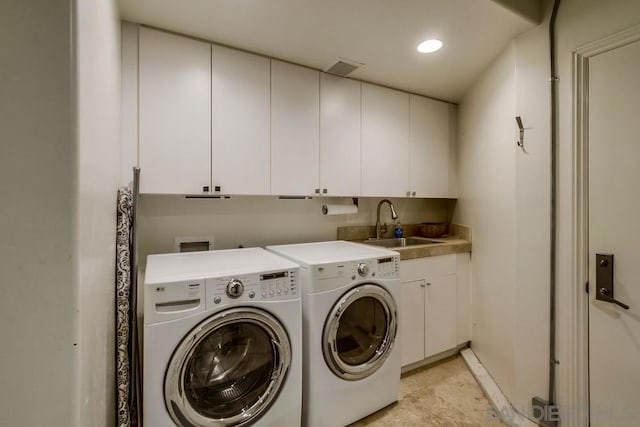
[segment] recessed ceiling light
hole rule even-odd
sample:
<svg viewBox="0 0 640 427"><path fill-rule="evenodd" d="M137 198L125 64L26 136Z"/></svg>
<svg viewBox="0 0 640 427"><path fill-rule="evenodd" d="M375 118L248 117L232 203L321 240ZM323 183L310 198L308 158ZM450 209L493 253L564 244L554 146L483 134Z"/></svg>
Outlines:
<svg viewBox="0 0 640 427"><path fill-rule="evenodd" d="M442 41L435 39L431 39L433 40L427 40L421 43L417 46L417 50L422 53L431 53L436 51L440 49L443 45Z"/></svg>

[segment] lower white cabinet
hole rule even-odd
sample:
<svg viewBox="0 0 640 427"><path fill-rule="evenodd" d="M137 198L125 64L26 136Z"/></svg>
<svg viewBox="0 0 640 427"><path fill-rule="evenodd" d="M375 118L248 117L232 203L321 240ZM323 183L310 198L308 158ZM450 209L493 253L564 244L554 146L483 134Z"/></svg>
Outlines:
<svg viewBox="0 0 640 427"><path fill-rule="evenodd" d="M467 298L468 282L465 277L468 272L468 253L401 261L401 290L400 323L402 354L402 365L405 366L454 348L459 344L471 340L467 333L471 329L466 324L470 319L470 296Z"/></svg>
<svg viewBox="0 0 640 427"><path fill-rule="evenodd" d="M425 294L426 280L421 280L411 281L402 283L400 317L401 345L402 365L405 366L423 359L425 350Z"/></svg>

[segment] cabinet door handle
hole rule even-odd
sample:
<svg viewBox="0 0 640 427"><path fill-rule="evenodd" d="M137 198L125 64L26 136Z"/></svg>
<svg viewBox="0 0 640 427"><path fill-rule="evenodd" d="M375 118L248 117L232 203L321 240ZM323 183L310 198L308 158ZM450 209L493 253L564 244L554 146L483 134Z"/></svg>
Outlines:
<svg viewBox="0 0 640 427"><path fill-rule="evenodd" d="M416 196L416 192L414 190L412 193L413 198L414 197Z"/></svg>
<svg viewBox="0 0 640 427"><path fill-rule="evenodd" d="M427 286L423 283L422 283L419 285L423 288L424 288Z"/></svg>
<svg viewBox="0 0 640 427"><path fill-rule="evenodd" d="M326 188L325 187L322 191L323 194L327 194L327 192L328 192Z"/></svg>
<svg viewBox="0 0 640 427"><path fill-rule="evenodd" d="M202 191L203 193L207 193L209 192L209 188L211 188L207 185L202 187Z"/></svg>
<svg viewBox="0 0 640 427"><path fill-rule="evenodd" d="M410 197L411 194L410 191L407 191L406 194L407 197Z"/></svg>
<svg viewBox="0 0 640 427"><path fill-rule="evenodd" d="M315 189L315 194L320 194L320 189L318 188Z"/></svg>
<svg viewBox="0 0 640 427"><path fill-rule="evenodd" d="M427 286L431 286L432 284L429 282L426 283Z"/></svg>

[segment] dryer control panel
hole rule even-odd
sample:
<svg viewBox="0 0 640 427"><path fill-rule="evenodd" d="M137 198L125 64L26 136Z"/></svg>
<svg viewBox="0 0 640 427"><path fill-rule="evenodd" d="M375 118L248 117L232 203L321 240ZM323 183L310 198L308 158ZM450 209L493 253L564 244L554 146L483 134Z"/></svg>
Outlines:
<svg viewBox="0 0 640 427"><path fill-rule="evenodd" d="M337 288L349 283L361 281L390 280L395 280L399 278L400 260L399 255L394 256L364 259L360 260L341 263L333 263L317 265L311 268L311 273L313 277L308 285L308 292L312 293L325 291Z"/></svg>
<svg viewBox="0 0 640 427"><path fill-rule="evenodd" d="M299 298L298 293L298 282L296 270L281 270L276 271L206 279L206 304L207 308L219 306L230 303L261 301L270 300L279 301Z"/></svg>

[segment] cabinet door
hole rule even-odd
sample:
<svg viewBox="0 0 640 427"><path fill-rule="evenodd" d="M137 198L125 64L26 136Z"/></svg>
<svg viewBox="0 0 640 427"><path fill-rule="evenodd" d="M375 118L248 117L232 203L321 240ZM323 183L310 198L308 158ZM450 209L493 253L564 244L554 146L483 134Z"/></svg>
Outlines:
<svg viewBox="0 0 640 427"><path fill-rule="evenodd" d="M425 322L424 318L425 314L425 280L418 280L401 284L401 294L400 321L401 351L402 367L424 359L425 346Z"/></svg>
<svg viewBox="0 0 640 427"><path fill-rule="evenodd" d="M380 197L385 196L406 197L409 193L409 94L369 84L362 83L362 195L367 196L373 196Z"/></svg>
<svg viewBox="0 0 640 427"><path fill-rule="evenodd" d="M319 185L319 72L298 66L272 60L271 65L271 193L278 195L311 195Z"/></svg>
<svg viewBox="0 0 640 427"><path fill-rule="evenodd" d="M410 95L410 183L412 196L423 197L449 197L449 170L450 166L449 155L449 104L420 96Z"/></svg>
<svg viewBox="0 0 640 427"><path fill-rule="evenodd" d="M139 160L141 171L141 193L162 193L191 194L203 192L203 186L210 186L210 172L211 144L210 133L211 117L210 113L211 99L211 56L210 44L142 27L139 34Z"/></svg>
<svg viewBox="0 0 640 427"><path fill-rule="evenodd" d="M361 192L361 84L356 81L326 74L321 74L320 79L320 185L322 189L326 189L328 195L337 196L359 196Z"/></svg>
<svg viewBox="0 0 640 427"><path fill-rule="evenodd" d="M212 185L219 186L222 193L263 195L270 194L270 59L214 45L212 49Z"/></svg>
<svg viewBox="0 0 640 427"><path fill-rule="evenodd" d="M457 307L456 298L457 294L456 281L456 275L452 274L431 279L427 279L425 313L425 358L456 347L457 343Z"/></svg>

